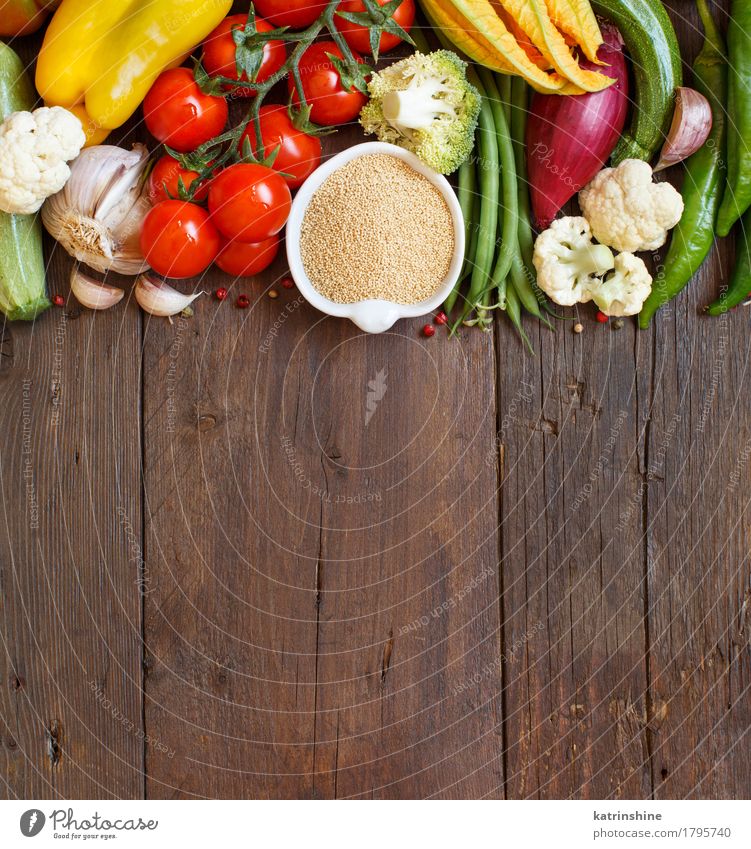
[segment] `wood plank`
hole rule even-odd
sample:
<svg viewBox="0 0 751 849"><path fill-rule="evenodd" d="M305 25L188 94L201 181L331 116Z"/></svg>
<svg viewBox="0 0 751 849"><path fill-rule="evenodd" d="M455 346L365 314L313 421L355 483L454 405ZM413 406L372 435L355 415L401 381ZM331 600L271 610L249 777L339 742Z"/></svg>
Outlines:
<svg viewBox="0 0 751 849"><path fill-rule="evenodd" d="M436 796L474 798L502 793L500 686L495 462L486 462L495 424L491 337L477 334L463 346L445 339L418 340L419 322L412 322L383 337L369 338L349 332L321 365L311 424L328 437L323 448L336 463L324 468L326 490L335 503L324 503L321 576L324 593L320 610L316 741L317 761L331 770L323 795L423 798ZM386 370L387 390L367 428L362 427L367 378ZM340 500L373 487L383 497L362 507L339 509Z"/></svg>
<svg viewBox="0 0 751 849"><path fill-rule="evenodd" d="M71 302L67 309L53 308L33 324L5 324L0 373L0 430L7 438L0 462L3 531L0 535L0 577L2 604L2 687L0 694L0 770L5 780L0 793L11 798L138 798L143 792L143 735L141 701L141 611L139 587L141 526L139 473L140 439L139 315L132 308L104 315L82 311ZM52 291L67 293L71 262L61 249L54 250L47 277Z"/></svg>
<svg viewBox="0 0 751 849"><path fill-rule="evenodd" d="M748 626L751 532L748 519L751 445L751 420L747 393L751 363L747 313L742 309L716 320L696 314L714 295L720 263L727 270L729 248L725 247L680 304L656 324L655 394L647 459L650 471L648 499L650 661L655 793L660 798L746 798L751 784L747 734L751 717Z"/></svg>
<svg viewBox="0 0 751 849"><path fill-rule="evenodd" d="M274 431L257 433L257 417L270 403L269 416L276 417L278 397L267 398L277 385L279 360L259 354L258 345L280 310L265 299L247 312L236 311L230 301L217 308L204 302L190 321L148 323L145 341L145 467L148 574L152 591L146 600L146 716L148 732L177 753L166 759L148 749L148 796L299 796L306 792L311 754L306 745L312 738L312 689L308 685L315 661L315 566L303 554L318 547L317 528L298 526L279 544L263 530L285 531L275 520L279 506L273 496L273 477L267 478L262 463L268 438L279 440ZM289 340L299 319L292 313L282 339Z"/></svg>
<svg viewBox="0 0 751 849"><path fill-rule="evenodd" d="M498 655L497 511L495 461L484 462L495 428L492 337L476 335L465 345L419 337L420 322L404 322L382 337L364 337L351 323L325 319L287 290L274 302L263 291L286 267L281 259L263 281L243 286L256 300L246 313L231 304L203 303L189 322L149 322L145 337L145 466L149 595L146 601L147 729L176 753L173 759L148 755L148 796L289 797L479 795L502 792ZM386 390L367 425L368 384L383 375ZM213 271L202 285L207 288L230 282ZM482 681L470 691L454 691L475 674ZM358 140L355 132L331 141L340 147Z"/></svg>
<svg viewBox="0 0 751 849"><path fill-rule="evenodd" d="M570 322L557 323L555 333L539 328L534 334L537 357L524 356L518 345L501 358L499 369L503 464L502 493L504 664L504 702L506 707L507 791L509 798L642 798L650 794L644 721L646 687L639 453L642 426L640 398L647 395L641 374L635 367L638 351L635 329L630 324L615 332L595 322L587 310L583 335L573 335Z"/></svg>
<svg viewBox="0 0 751 849"><path fill-rule="evenodd" d="M734 252L732 240L720 241L699 276L667 312L661 313L654 327L653 395L647 453L648 622L651 649L649 663L654 788L658 798L746 798L751 784L747 734L751 718L748 627L747 620L751 592L748 553L751 548L751 533L748 520L751 443L751 406L748 399L751 348L748 336L748 313L742 307L719 319L700 315L702 308L718 294L720 281L727 280ZM674 16L677 31L690 56L699 48L695 12L690 6Z"/></svg>

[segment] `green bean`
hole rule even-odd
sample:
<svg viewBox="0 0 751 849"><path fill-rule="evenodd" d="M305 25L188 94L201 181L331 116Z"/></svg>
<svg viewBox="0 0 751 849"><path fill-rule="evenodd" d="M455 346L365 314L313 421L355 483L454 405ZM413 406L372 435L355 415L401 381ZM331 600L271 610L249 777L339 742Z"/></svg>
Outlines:
<svg viewBox="0 0 751 849"><path fill-rule="evenodd" d="M547 326L552 328L550 324L542 315L535 288L529 275L528 270L525 270L519 247L517 242L512 263L510 277L521 303L528 312L536 317Z"/></svg>
<svg viewBox="0 0 751 849"><path fill-rule="evenodd" d="M417 52L425 54L430 53L432 49L428 43L425 32L430 30L429 26L424 28L418 26L413 26L409 33L415 46Z"/></svg>
<svg viewBox="0 0 751 849"><path fill-rule="evenodd" d="M452 291L447 298L444 305L446 313L450 314L459 294L460 288L469 264L472 249L471 245L474 235L474 230L472 221L475 202L476 176L475 165L471 156L460 166L458 177L457 195L464 219L465 245L465 255L464 266Z"/></svg>
<svg viewBox="0 0 751 849"><path fill-rule="evenodd" d="M497 225L500 176L498 164L498 144L491 105L478 78L472 79L482 96L482 102L478 124L478 180L480 191L479 206L480 206L477 224L477 242L467 301L462 319L481 298L491 271L493 258Z"/></svg>
<svg viewBox="0 0 751 849"><path fill-rule="evenodd" d="M500 95L500 99L503 106L505 120L507 125L510 125L511 117L512 95L512 76L507 74L496 74L497 87Z"/></svg>
<svg viewBox="0 0 751 849"><path fill-rule="evenodd" d="M503 214L501 226L496 234L495 243L500 242L497 258L490 280L492 288L498 288L508 275L513 260L514 248L517 242L518 200L516 171L514 151L508 125L505 116L505 105L502 100L493 74L485 69L481 69L480 74L491 105L500 155L499 164L501 171L500 177L503 195Z"/></svg>
<svg viewBox="0 0 751 849"><path fill-rule="evenodd" d="M462 164L459 169L458 176L458 188L457 195L464 219L465 245L469 243L472 214L475 196L476 184L476 175L475 166L470 155Z"/></svg>
<svg viewBox="0 0 751 849"><path fill-rule="evenodd" d="M510 125L516 166L518 189L518 237L522 257L525 267L531 270L533 266L532 261L534 241L531 225L529 190L527 176L525 138L528 108L528 87L523 78L515 76L511 80L511 120Z"/></svg>
<svg viewBox="0 0 751 849"><path fill-rule="evenodd" d="M479 328L484 331L487 332L492 324L492 318L489 314L489 310L492 308L491 299L491 290L487 289L485 292L481 300L481 306L477 311L477 316L476 321Z"/></svg>
<svg viewBox="0 0 751 849"><path fill-rule="evenodd" d="M505 310L506 306L507 290L508 286L506 277L496 286L497 298L497 303L500 308Z"/></svg>
<svg viewBox="0 0 751 849"><path fill-rule="evenodd" d="M521 304L512 280L509 280L506 295L506 312L519 334L531 353L534 353L531 343L527 335L522 326L521 319Z"/></svg>

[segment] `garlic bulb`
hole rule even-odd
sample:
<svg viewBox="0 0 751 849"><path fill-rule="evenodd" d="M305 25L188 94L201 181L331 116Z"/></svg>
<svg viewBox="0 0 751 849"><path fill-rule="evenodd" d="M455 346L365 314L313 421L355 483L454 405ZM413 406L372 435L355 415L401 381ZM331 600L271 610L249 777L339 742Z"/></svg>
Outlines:
<svg viewBox="0 0 751 849"><path fill-rule="evenodd" d="M75 297L83 306L93 310L102 310L110 308L119 302L124 297L124 290L103 284L81 271L76 266L71 273L70 282L71 291Z"/></svg>
<svg viewBox="0 0 751 849"><path fill-rule="evenodd" d="M62 190L45 201L41 212L42 220L49 233L76 259L101 272L110 270L125 274L136 274L148 268L139 246L141 224L150 207L143 177L148 161L148 151L142 144L136 144L131 152L108 144L85 148L71 165L71 176Z"/></svg>
<svg viewBox="0 0 751 849"><path fill-rule="evenodd" d="M204 292L198 292L191 295L186 295L176 290L164 282L148 274L143 274L137 280L134 292L136 300L145 311L153 315L165 317L175 315L186 309L196 298Z"/></svg>

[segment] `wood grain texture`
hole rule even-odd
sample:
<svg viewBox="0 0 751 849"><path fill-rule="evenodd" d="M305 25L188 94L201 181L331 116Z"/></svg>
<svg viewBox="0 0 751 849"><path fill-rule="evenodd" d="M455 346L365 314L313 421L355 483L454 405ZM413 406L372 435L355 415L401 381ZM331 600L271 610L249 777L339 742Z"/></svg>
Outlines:
<svg viewBox="0 0 751 849"><path fill-rule="evenodd" d="M654 326L653 397L647 459L650 472L647 492L650 660L655 796L664 798L687 797L704 798L747 797L751 780L747 758L737 753L748 751L749 694L747 617L751 590L748 522L751 440L748 393L749 369L748 313L742 308L712 321L696 317L703 305L714 298L733 265L733 241L721 242L677 308L663 312ZM688 13L686 22L676 15L679 32L688 40L694 17Z"/></svg>
<svg viewBox="0 0 751 849"><path fill-rule="evenodd" d="M499 633L495 461L485 462L495 425L492 337L478 335L461 347L420 339L415 321L381 337L366 337L349 323L323 318L288 290L272 301L258 282L237 284L225 304L205 302L190 322L148 324L145 337L145 463L148 577L146 636L149 659L146 716L150 733L176 751L174 759L148 755L148 795L290 796L307 797L481 795L488 786L502 785L498 653ZM478 703L453 690L485 666ZM246 313L231 305L238 291L249 291L256 301ZM263 282L269 285L286 268L281 260ZM336 138L339 147L354 141L354 133Z"/></svg>
<svg viewBox="0 0 751 849"><path fill-rule="evenodd" d="M751 444L748 391L750 359L747 310L741 309L715 320L701 316L702 307L716 296L732 265L733 242L719 242L700 274L674 308L661 312L653 328L652 396L645 462L650 700L650 724L654 793L658 798L747 798L751 780L747 751L750 713L748 612L751 582L748 521ZM690 59L697 48L694 8L677 4L674 22Z"/></svg>
<svg viewBox="0 0 751 849"><path fill-rule="evenodd" d="M508 749L508 795L513 798L643 797L650 792L644 725L646 683L639 457L643 426L639 400L643 380L635 362L639 337L631 325L615 332L589 321L584 334L576 335L563 326L555 335L541 329L536 335L540 361L527 360L522 372L501 368L503 469L502 530L504 558L504 638L506 662L504 679Z"/></svg>
<svg viewBox="0 0 751 849"><path fill-rule="evenodd" d="M552 332L527 321L537 355L525 354L508 322L498 319L492 333L464 332L458 341L420 336L421 321L401 322L388 334L367 338L348 322L326 319L277 283L287 270L282 257L258 280L237 284L224 304L204 296L191 319L150 320L126 301L108 314L52 310L32 326L5 326L0 347L0 482L4 527L0 537L2 656L0 703L0 792L9 797L308 798L731 798L749 795L749 512L751 468L748 314L742 309L714 321L699 313L728 274L733 240L720 244L695 283L645 331L604 327L584 308L582 336L560 321ZM693 4L676 1L674 19L687 60L700 44ZM57 250L49 267L51 289L67 293L69 260ZM326 139L328 153L361 140L353 128ZM233 281L214 269L198 283L205 292ZM251 296L250 310L233 308L241 290Z"/></svg>
<svg viewBox="0 0 751 849"><path fill-rule="evenodd" d="M7 436L0 463L3 532L0 536L0 580L2 584L2 689L0 697L0 753L5 796L24 798L138 798L143 792L143 742L141 676L141 609L139 586L141 551L139 404L140 382L138 359L139 315L132 309L105 316L81 311L71 300L68 308L51 310L33 325L5 325L0 387L0 431ZM70 262L62 250L55 250L48 272L53 291L66 291Z"/></svg>

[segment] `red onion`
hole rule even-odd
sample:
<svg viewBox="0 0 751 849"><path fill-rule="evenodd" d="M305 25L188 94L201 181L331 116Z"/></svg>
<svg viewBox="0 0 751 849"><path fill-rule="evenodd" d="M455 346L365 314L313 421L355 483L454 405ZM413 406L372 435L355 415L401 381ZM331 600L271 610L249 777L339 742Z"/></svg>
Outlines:
<svg viewBox="0 0 751 849"><path fill-rule="evenodd" d="M617 81L602 91L577 95L533 94L526 132L527 164L532 209L537 227L545 229L566 202L595 176L610 156L623 130L628 112L628 71L623 49L623 40L618 30L610 23L600 22L604 42L598 50L598 59L605 64L597 65L583 58L579 60L580 67L601 71Z"/></svg>

